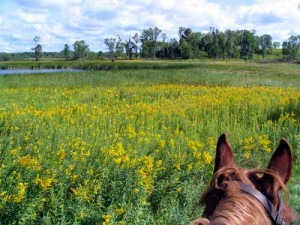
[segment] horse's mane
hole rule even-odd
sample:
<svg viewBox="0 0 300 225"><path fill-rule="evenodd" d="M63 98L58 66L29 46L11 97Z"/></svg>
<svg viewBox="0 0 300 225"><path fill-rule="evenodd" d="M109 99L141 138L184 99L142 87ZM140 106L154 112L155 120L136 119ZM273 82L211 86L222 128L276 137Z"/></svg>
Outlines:
<svg viewBox="0 0 300 225"><path fill-rule="evenodd" d="M241 191L239 182L242 182L252 186L255 188L254 184L250 181L249 177L251 176L259 178L266 174L274 178L279 184L285 195L285 199L287 202L289 198L289 194L287 189L281 178L275 173L268 169L263 170L259 169L249 170L245 170L235 166L225 167L221 168L215 173L209 186L200 199L199 203L206 206L206 214L208 214L210 222L206 219L199 219L197 224L226 225L250 224L254 225L259 224L271 225L272 223L262 204L252 196ZM255 211L255 217L253 217L253 211Z"/></svg>

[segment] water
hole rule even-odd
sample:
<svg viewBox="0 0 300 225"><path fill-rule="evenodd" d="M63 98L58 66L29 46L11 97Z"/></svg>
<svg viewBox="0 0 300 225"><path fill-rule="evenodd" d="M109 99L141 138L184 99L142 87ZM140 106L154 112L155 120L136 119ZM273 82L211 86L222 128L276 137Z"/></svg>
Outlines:
<svg viewBox="0 0 300 225"><path fill-rule="evenodd" d="M84 70L76 69L33 69L35 70L27 69L8 69L4 70L0 70L0 75L17 74L26 74L43 73L47 73L64 72L81 72Z"/></svg>

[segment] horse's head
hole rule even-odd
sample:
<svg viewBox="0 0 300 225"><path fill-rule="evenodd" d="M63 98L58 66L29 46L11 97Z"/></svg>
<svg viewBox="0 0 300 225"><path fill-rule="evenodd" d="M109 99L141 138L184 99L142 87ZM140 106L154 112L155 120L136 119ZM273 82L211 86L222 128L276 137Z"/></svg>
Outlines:
<svg viewBox="0 0 300 225"><path fill-rule="evenodd" d="M201 198L200 203L205 206L203 217L190 223L194 225L200 224L205 225L238 225L242 224L261 225L290 225L294 223L296 219L294 212L288 204L288 191L285 185L288 181L291 175L292 161L292 155L290 147L286 140L282 139L277 149L273 155L266 169L262 170L247 170L236 166L234 160L233 152L227 138L226 134L222 134L217 143L214 173L213 178L208 188ZM281 189L285 193L286 201L283 203L280 193Z"/></svg>

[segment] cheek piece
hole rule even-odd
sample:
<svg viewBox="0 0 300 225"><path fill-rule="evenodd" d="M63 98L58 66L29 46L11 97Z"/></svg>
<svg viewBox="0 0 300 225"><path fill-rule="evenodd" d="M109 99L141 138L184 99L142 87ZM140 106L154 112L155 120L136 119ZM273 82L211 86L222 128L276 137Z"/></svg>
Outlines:
<svg viewBox="0 0 300 225"><path fill-rule="evenodd" d="M268 213L271 219L272 219L273 225L285 225L287 224L283 221L282 216L283 202L281 196L279 198L279 203L278 210L276 210L276 209L272 202L264 195L259 191L244 183L240 182L239 181L240 189L245 192L249 194L256 198L264 207Z"/></svg>

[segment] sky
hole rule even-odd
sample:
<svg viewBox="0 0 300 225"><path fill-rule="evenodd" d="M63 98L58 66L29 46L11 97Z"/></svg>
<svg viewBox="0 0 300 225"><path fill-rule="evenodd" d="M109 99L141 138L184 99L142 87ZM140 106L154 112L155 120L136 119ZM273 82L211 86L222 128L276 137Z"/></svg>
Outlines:
<svg viewBox="0 0 300 225"><path fill-rule="evenodd" d="M21 52L28 51L36 45L33 40L35 36L39 36L43 51L62 51L66 43L71 47L76 40L84 40L94 52L107 50L104 44L104 39L119 36L123 39L127 39L136 33L141 34L142 30L152 27L157 27L167 34L168 40L172 38L178 39L178 27L189 27L195 32L207 33L211 26L223 31L227 29L236 30L245 29L250 30L255 29L257 35L269 34L273 37L273 41L281 42L288 39L292 35L300 35L300 0L182 0L56 0L0 0L0 52Z"/></svg>

